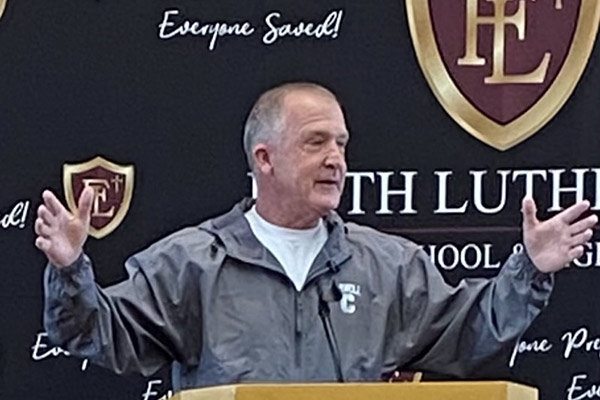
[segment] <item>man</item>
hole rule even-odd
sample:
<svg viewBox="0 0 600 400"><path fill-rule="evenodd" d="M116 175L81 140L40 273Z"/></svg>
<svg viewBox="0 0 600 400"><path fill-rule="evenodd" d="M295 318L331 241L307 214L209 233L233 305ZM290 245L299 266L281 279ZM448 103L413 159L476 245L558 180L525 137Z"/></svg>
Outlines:
<svg viewBox="0 0 600 400"><path fill-rule="evenodd" d="M590 205L581 201L548 221L537 221L534 201L523 200L523 233L526 252L511 256L497 277L491 280L464 280L457 288L447 286L424 252L409 241L354 224L345 224L335 212L343 189L346 170L345 151L349 136L342 111L334 95L323 87L307 83L291 83L270 90L260 97L246 120L244 146L258 186L256 204L246 198L226 214L167 237L126 261L130 279L103 291L95 286L90 260L82 252L90 220L92 190L83 191L76 214L69 214L50 191L43 192L44 203L38 210L36 246L47 255L45 326L52 341L74 353L119 372L139 371L147 375L172 362L174 389L248 381L334 381L336 368L317 309L324 289L339 284L352 290L355 301L331 308L331 322L339 338L341 373L347 381L376 381L400 368L466 376L492 355L512 344L546 304L551 290L551 274L582 254L584 245L591 237L596 215L574 222Z"/></svg>

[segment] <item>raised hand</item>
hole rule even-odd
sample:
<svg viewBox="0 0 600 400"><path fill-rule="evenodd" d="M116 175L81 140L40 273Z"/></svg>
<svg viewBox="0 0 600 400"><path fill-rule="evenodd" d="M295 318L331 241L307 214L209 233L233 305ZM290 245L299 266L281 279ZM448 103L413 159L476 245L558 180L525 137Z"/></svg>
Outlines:
<svg viewBox="0 0 600 400"><path fill-rule="evenodd" d="M43 192L42 196L44 203L38 207L38 216L35 222L35 231L38 236L35 241L36 247L43 251L51 263L60 268L70 265L78 258L81 253L88 234L91 210L94 193L92 188L88 187L81 194L75 214L71 213L63 206L52 192L48 190Z"/></svg>
<svg viewBox="0 0 600 400"><path fill-rule="evenodd" d="M583 255L584 249L584 244L590 240L593 234L592 229L599 219L595 214L575 222L590 206L589 201L583 201L575 204L552 218L545 221L539 221L536 216L537 209L534 200L530 198L524 198L522 203L523 223L523 238L526 250L537 269L543 272L551 272L558 271L575 259Z"/></svg>

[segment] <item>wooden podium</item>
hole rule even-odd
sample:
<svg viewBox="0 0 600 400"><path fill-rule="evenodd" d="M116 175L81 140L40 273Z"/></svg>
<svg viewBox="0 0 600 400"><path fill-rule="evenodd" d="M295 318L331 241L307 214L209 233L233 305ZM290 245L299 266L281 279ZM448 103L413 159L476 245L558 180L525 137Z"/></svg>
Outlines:
<svg viewBox="0 0 600 400"><path fill-rule="evenodd" d="M245 384L205 388L182 391L174 396L172 400L390 400L394 399L405 400L537 400L538 396L537 389L523 385L507 382L496 381L492 382L439 382L417 383L356 383L334 384Z"/></svg>

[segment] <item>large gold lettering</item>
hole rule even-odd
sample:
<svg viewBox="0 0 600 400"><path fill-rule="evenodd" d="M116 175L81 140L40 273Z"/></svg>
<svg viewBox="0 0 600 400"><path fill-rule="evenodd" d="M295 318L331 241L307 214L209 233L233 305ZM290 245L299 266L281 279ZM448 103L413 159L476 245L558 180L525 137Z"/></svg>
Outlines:
<svg viewBox="0 0 600 400"><path fill-rule="evenodd" d="M485 0L494 4L494 16L479 16L478 11L478 0L466 0L466 23L465 54L456 61L459 66L486 66L486 60L477 53L478 25L493 25L493 49L492 74L484 78L484 84L538 84L544 82L551 57L550 51L545 53L541 62L535 69L527 73L509 75L505 73L505 27L511 25L516 27L518 40L523 41L526 36L526 0L519 0L518 10L512 15L505 15L505 7L508 0Z"/></svg>
<svg viewBox="0 0 600 400"><path fill-rule="evenodd" d="M107 199L107 188L111 188L108 179L95 179L89 178L91 179L83 179L84 187L91 187L94 191L94 198L91 216L94 217L99 217L112 218L114 215L114 211L115 207L113 205L108 211L100 211L101 203L105 203Z"/></svg>

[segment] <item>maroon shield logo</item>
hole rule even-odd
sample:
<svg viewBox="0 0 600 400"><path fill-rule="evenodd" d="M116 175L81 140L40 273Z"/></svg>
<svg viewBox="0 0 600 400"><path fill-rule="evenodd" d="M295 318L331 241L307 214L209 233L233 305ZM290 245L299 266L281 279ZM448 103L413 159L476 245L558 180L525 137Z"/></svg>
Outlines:
<svg viewBox="0 0 600 400"><path fill-rule="evenodd" d="M98 239L105 237L117 228L128 212L132 197L134 181L134 166L122 166L111 162L101 157L95 158L79 164L64 164L63 169L63 185L67 203L72 212L76 210L79 198L85 187L91 187L94 191L94 198L91 213L90 235Z"/></svg>
<svg viewBox="0 0 600 400"><path fill-rule="evenodd" d="M595 0L406 0L412 38L421 67L434 93L449 114L467 131L484 142L500 150L505 150L533 135L556 114L572 93L583 71L591 53L598 28L600 2Z"/></svg>

